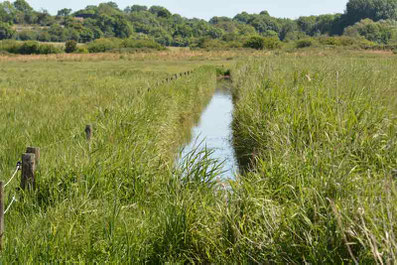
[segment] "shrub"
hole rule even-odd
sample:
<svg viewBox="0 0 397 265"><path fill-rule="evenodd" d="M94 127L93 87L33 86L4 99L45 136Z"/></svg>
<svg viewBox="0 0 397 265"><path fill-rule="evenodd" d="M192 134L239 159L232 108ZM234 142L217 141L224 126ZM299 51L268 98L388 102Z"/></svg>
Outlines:
<svg viewBox="0 0 397 265"><path fill-rule="evenodd" d="M298 48L302 48L309 47L313 46L314 43L312 39L311 38L307 38L307 39L298 40L296 43L296 47Z"/></svg>
<svg viewBox="0 0 397 265"><path fill-rule="evenodd" d="M85 47L78 47L76 53L83 54L88 54L89 52L89 50Z"/></svg>
<svg viewBox="0 0 397 265"><path fill-rule="evenodd" d="M52 54L61 53L62 51L58 48L53 45L47 44L40 44L39 42L33 41L20 42L12 40L8 40L6 41L2 41L0 44L0 51L4 51L9 53L18 54L22 54L26 55L31 54Z"/></svg>
<svg viewBox="0 0 397 265"><path fill-rule="evenodd" d="M39 44L39 49L37 53L35 54L55 54L62 53L62 50L59 48L53 45L47 44L41 44L40 46Z"/></svg>
<svg viewBox="0 0 397 265"><path fill-rule="evenodd" d="M260 50L264 49L264 38L259 36L254 36L250 38L244 43L244 47L248 48L252 48L255 49Z"/></svg>
<svg viewBox="0 0 397 265"><path fill-rule="evenodd" d="M249 48L258 49L256 50L271 49L276 49L281 47L281 43L278 37L270 37L252 36L254 37L250 37L244 44L244 47Z"/></svg>
<svg viewBox="0 0 397 265"><path fill-rule="evenodd" d="M357 41L355 38L347 37L320 37L319 40L320 44L324 45L339 46L351 46L357 43Z"/></svg>
<svg viewBox="0 0 397 265"><path fill-rule="evenodd" d="M120 47L120 41L117 41L117 39L111 38L100 38L102 39L98 39L92 42L87 45L87 48L90 53L98 53L110 51L116 49Z"/></svg>
<svg viewBox="0 0 397 265"><path fill-rule="evenodd" d="M115 38L110 38L106 39L102 38L104 39L99 39L92 42L87 45L87 48L90 53L95 53L113 51L117 51L128 52L133 51L133 52L141 50L153 50L151 49L159 50L163 50L166 48L152 40L141 40L127 39L123 40Z"/></svg>
<svg viewBox="0 0 397 265"><path fill-rule="evenodd" d="M65 45L65 52L68 53L72 53L76 51L77 49L77 42L73 40L70 40L66 42Z"/></svg>
<svg viewBox="0 0 397 265"><path fill-rule="evenodd" d="M267 49L277 49L281 47L281 42L278 37L266 37L268 38L264 38L264 47Z"/></svg>
<svg viewBox="0 0 397 265"><path fill-rule="evenodd" d="M123 48L143 48L159 50L164 50L165 48L165 47L154 41L150 40L141 40L127 39L122 41L121 46Z"/></svg>

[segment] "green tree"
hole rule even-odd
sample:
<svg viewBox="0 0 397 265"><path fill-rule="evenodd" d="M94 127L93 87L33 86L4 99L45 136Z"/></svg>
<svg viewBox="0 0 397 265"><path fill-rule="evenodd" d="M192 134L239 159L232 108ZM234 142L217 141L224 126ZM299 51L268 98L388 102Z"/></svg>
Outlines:
<svg viewBox="0 0 397 265"><path fill-rule="evenodd" d="M154 14L158 17L160 17L167 18L171 16L171 12L165 8L160 6L153 6L148 10L153 14Z"/></svg>
<svg viewBox="0 0 397 265"><path fill-rule="evenodd" d="M11 2L7 1L3 1L5 2L0 3L0 21L5 22L12 23L15 19L16 13L17 11Z"/></svg>
<svg viewBox="0 0 397 265"><path fill-rule="evenodd" d="M60 10L59 10L57 14L57 16L61 17L65 17L69 16L72 12L72 9L64 8Z"/></svg>
<svg viewBox="0 0 397 265"><path fill-rule="evenodd" d="M0 22L0 40L8 39L12 38L15 33L15 31L11 28L10 24L4 22Z"/></svg>
<svg viewBox="0 0 397 265"><path fill-rule="evenodd" d="M125 12L127 13L138 12L148 11L148 7L143 5L134 5L132 6L126 7L124 11Z"/></svg>
<svg viewBox="0 0 397 265"><path fill-rule="evenodd" d="M32 12L33 10L33 8L24 0L16 0L13 4L16 9L21 12Z"/></svg>
<svg viewBox="0 0 397 265"><path fill-rule="evenodd" d="M346 7L345 20L348 25L352 25L362 20L363 19L368 18L374 21L385 20L390 19L397 20L397 0L349 0Z"/></svg>

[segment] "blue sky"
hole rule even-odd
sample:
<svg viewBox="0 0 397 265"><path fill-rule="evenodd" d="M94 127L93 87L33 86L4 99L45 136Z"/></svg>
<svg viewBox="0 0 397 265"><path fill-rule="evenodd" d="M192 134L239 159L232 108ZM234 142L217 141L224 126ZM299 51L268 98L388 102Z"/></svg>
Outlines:
<svg viewBox="0 0 397 265"><path fill-rule="evenodd" d="M180 14L185 17L191 18L194 17L208 19L214 16L225 16L232 17L238 13L245 11L249 13L258 13L263 10L267 10L272 16L281 17L296 18L300 16L311 15L316 15L328 13L340 13L344 11L348 0L156 0L113 0L122 8L128 5L138 4L147 6L158 5L168 8L171 12ZM102 2L108 1L86 0L70 0L66 1L54 0L27 0L35 9L39 10L43 8L54 14L60 9L65 7L75 10L81 9L88 5L96 5Z"/></svg>

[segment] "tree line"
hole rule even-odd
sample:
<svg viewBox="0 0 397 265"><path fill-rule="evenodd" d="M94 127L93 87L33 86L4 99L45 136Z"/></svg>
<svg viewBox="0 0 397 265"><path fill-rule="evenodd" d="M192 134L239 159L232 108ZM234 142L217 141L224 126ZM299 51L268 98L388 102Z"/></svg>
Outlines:
<svg viewBox="0 0 397 265"><path fill-rule="evenodd" d="M70 9L60 9L55 17L45 10L36 11L24 0L17 0L13 2L7 1L0 3L0 39L33 40L45 42L64 42L70 40L82 43L86 43L103 38L131 38L139 40L152 40L164 46L200 46L207 40L215 40L229 43L240 42L253 36L270 37L285 41L296 41L310 37L327 35L332 36L344 35L362 38L381 44L389 44L397 41L397 0L350 0L347 4L345 12L341 14L328 14L316 16L307 16L296 19L279 18L273 17L266 11L255 14L241 13L232 18L226 17L214 17L208 21L196 18L190 19L174 14L162 6L152 6L132 5L122 9L114 2L102 3L96 6L90 5L83 9L74 12Z"/></svg>

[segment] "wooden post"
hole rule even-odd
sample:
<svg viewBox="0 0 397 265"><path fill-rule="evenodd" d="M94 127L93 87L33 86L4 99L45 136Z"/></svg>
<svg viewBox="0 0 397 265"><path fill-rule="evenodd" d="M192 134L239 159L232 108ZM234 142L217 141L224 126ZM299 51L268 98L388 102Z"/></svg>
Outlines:
<svg viewBox="0 0 397 265"><path fill-rule="evenodd" d="M36 147L27 147L26 153L36 154L35 155L35 162L36 166L38 166L40 158L40 148Z"/></svg>
<svg viewBox="0 0 397 265"><path fill-rule="evenodd" d="M0 250L3 250L3 245L4 227L4 182L1 181L0 184Z"/></svg>
<svg viewBox="0 0 397 265"><path fill-rule="evenodd" d="M30 190L35 188L35 170L36 166L35 161L36 161L35 154L27 153L22 155L22 164L21 185L21 190L25 190L26 186Z"/></svg>
<svg viewBox="0 0 397 265"><path fill-rule="evenodd" d="M90 125L86 125L85 131L86 135L86 139L89 141L91 140L92 136L92 126Z"/></svg>

